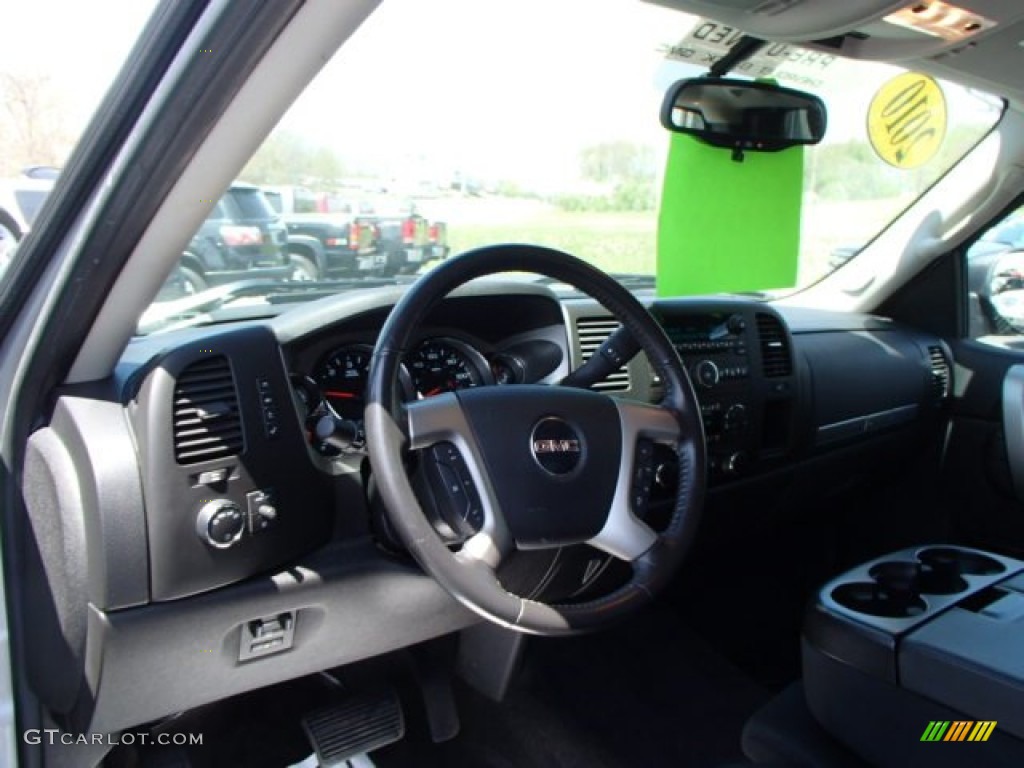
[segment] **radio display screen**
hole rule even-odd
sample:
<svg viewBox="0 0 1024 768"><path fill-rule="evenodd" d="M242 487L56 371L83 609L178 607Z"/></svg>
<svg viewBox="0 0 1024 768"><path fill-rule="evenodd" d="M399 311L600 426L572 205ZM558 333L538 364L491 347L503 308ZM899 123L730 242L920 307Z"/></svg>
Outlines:
<svg viewBox="0 0 1024 768"><path fill-rule="evenodd" d="M730 333L727 327L727 313L711 313L709 314L674 316L664 322L663 326L666 333L673 345L677 346L695 342L713 341L729 337Z"/></svg>

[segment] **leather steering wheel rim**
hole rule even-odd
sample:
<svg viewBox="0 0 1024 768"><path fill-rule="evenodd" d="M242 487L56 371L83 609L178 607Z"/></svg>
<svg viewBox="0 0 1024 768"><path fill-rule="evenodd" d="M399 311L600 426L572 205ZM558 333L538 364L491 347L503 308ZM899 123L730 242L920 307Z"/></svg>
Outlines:
<svg viewBox="0 0 1024 768"><path fill-rule="evenodd" d="M601 628L646 603L668 582L682 560L695 534L706 486L705 443L698 401L680 358L660 325L630 292L595 267L561 251L533 245L503 244L473 250L449 259L422 276L393 308L378 337L368 373L365 425L371 465L391 523L414 559L453 597L485 619L518 631L549 636ZM426 314L449 293L472 279L509 271L532 272L568 283L600 302L633 335L664 384L664 397L659 405L632 403L588 391L544 386L551 393L571 391L589 399L578 406L589 412L610 405L648 425L678 456L677 496L668 525L647 543L641 521L616 517L617 533L629 527L629 542L621 546L613 536L594 539L598 546L631 562L633 578L612 593L580 604L548 605L506 592L495 575L497 555L451 551L435 530L422 509L406 473L403 452L424 447L420 424L432 418L426 410L441 412L442 421L456 422L470 403L453 393L405 405L397 384L401 362ZM493 495L486 459L470 461L486 499ZM488 550L513 547L502 519L487 540ZM633 445L621 446L623 470L631 474ZM487 390L514 390L515 386L480 388ZM602 532L612 527L611 510ZM635 442L635 434L624 430L624 436ZM496 498L493 515L500 518ZM479 393L477 399L498 396ZM575 401L560 393L560 400Z"/></svg>

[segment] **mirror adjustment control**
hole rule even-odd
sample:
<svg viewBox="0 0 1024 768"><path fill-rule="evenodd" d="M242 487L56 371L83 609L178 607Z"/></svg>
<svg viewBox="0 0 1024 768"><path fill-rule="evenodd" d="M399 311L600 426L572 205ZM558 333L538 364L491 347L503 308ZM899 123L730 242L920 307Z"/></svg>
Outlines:
<svg viewBox="0 0 1024 768"><path fill-rule="evenodd" d="M207 503L201 508L197 518L196 529L197 534L207 545L219 549L227 549L236 543L244 534L246 527L246 515L239 505L227 499L216 499Z"/></svg>
<svg viewBox="0 0 1024 768"><path fill-rule="evenodd" d="M280 516L278 505L273 490L259 489L247 493L246 497L248 509L248 516L249 532L255 534L265 531L273 527L279 522Z"/></svg>

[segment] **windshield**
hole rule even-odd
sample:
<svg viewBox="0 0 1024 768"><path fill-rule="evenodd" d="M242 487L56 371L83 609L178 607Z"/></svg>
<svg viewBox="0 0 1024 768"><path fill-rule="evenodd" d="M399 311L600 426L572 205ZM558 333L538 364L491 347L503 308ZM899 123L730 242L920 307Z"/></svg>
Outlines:
<svg viewBox="0 0 1024 768"><path fill-rule="evenodd" d="M209 218L193 237L141 330L161 330L208 291L218 306L234 296L289 294L289 301L413 278L454 254L492 243L526 241L570 252L641 289L654 287L658 270L659 217L673 214L661 209L670 137L657 117L667 89L680 78L699 76L739 38L737 31L672 10L632 0L524 0L514 3L485 0L385 0L304 92L238 176L233 196L239 224ZM898 167L871 146L867 116L873 98L903 70L890 65L841 59L828 53L775 44L767 46L731 74L746 78L765 77L821 96L828 108L828 129L823 142L804 151L796 277L789 284L753 287L797 291L842 265L962 157L999 119L1004 104L991 96L938 80L948 116L935 153L915 167ZM21 165L61 164L61 144L20 160ZM748 252L755 258L764 233L750 227ZM109 23L123 32L140 16L139 3L108 3L136 6L130 20Z"/></svg>

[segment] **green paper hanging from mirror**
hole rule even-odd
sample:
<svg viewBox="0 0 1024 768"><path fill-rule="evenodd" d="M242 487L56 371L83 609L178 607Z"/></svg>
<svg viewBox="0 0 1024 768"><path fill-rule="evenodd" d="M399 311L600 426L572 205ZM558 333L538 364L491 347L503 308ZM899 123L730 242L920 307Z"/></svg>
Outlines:
<svg viewBox="0 0 1024 768"><path fill-rule="evenodd" d="M673 133L667 158L659 216L657 251L657 295L673 296L744 292L796 286L799 254L804 162L804 147L798 146L776 152L745 152L741 161L734 160L732 150L713 147L689 136Z"/></svg>

